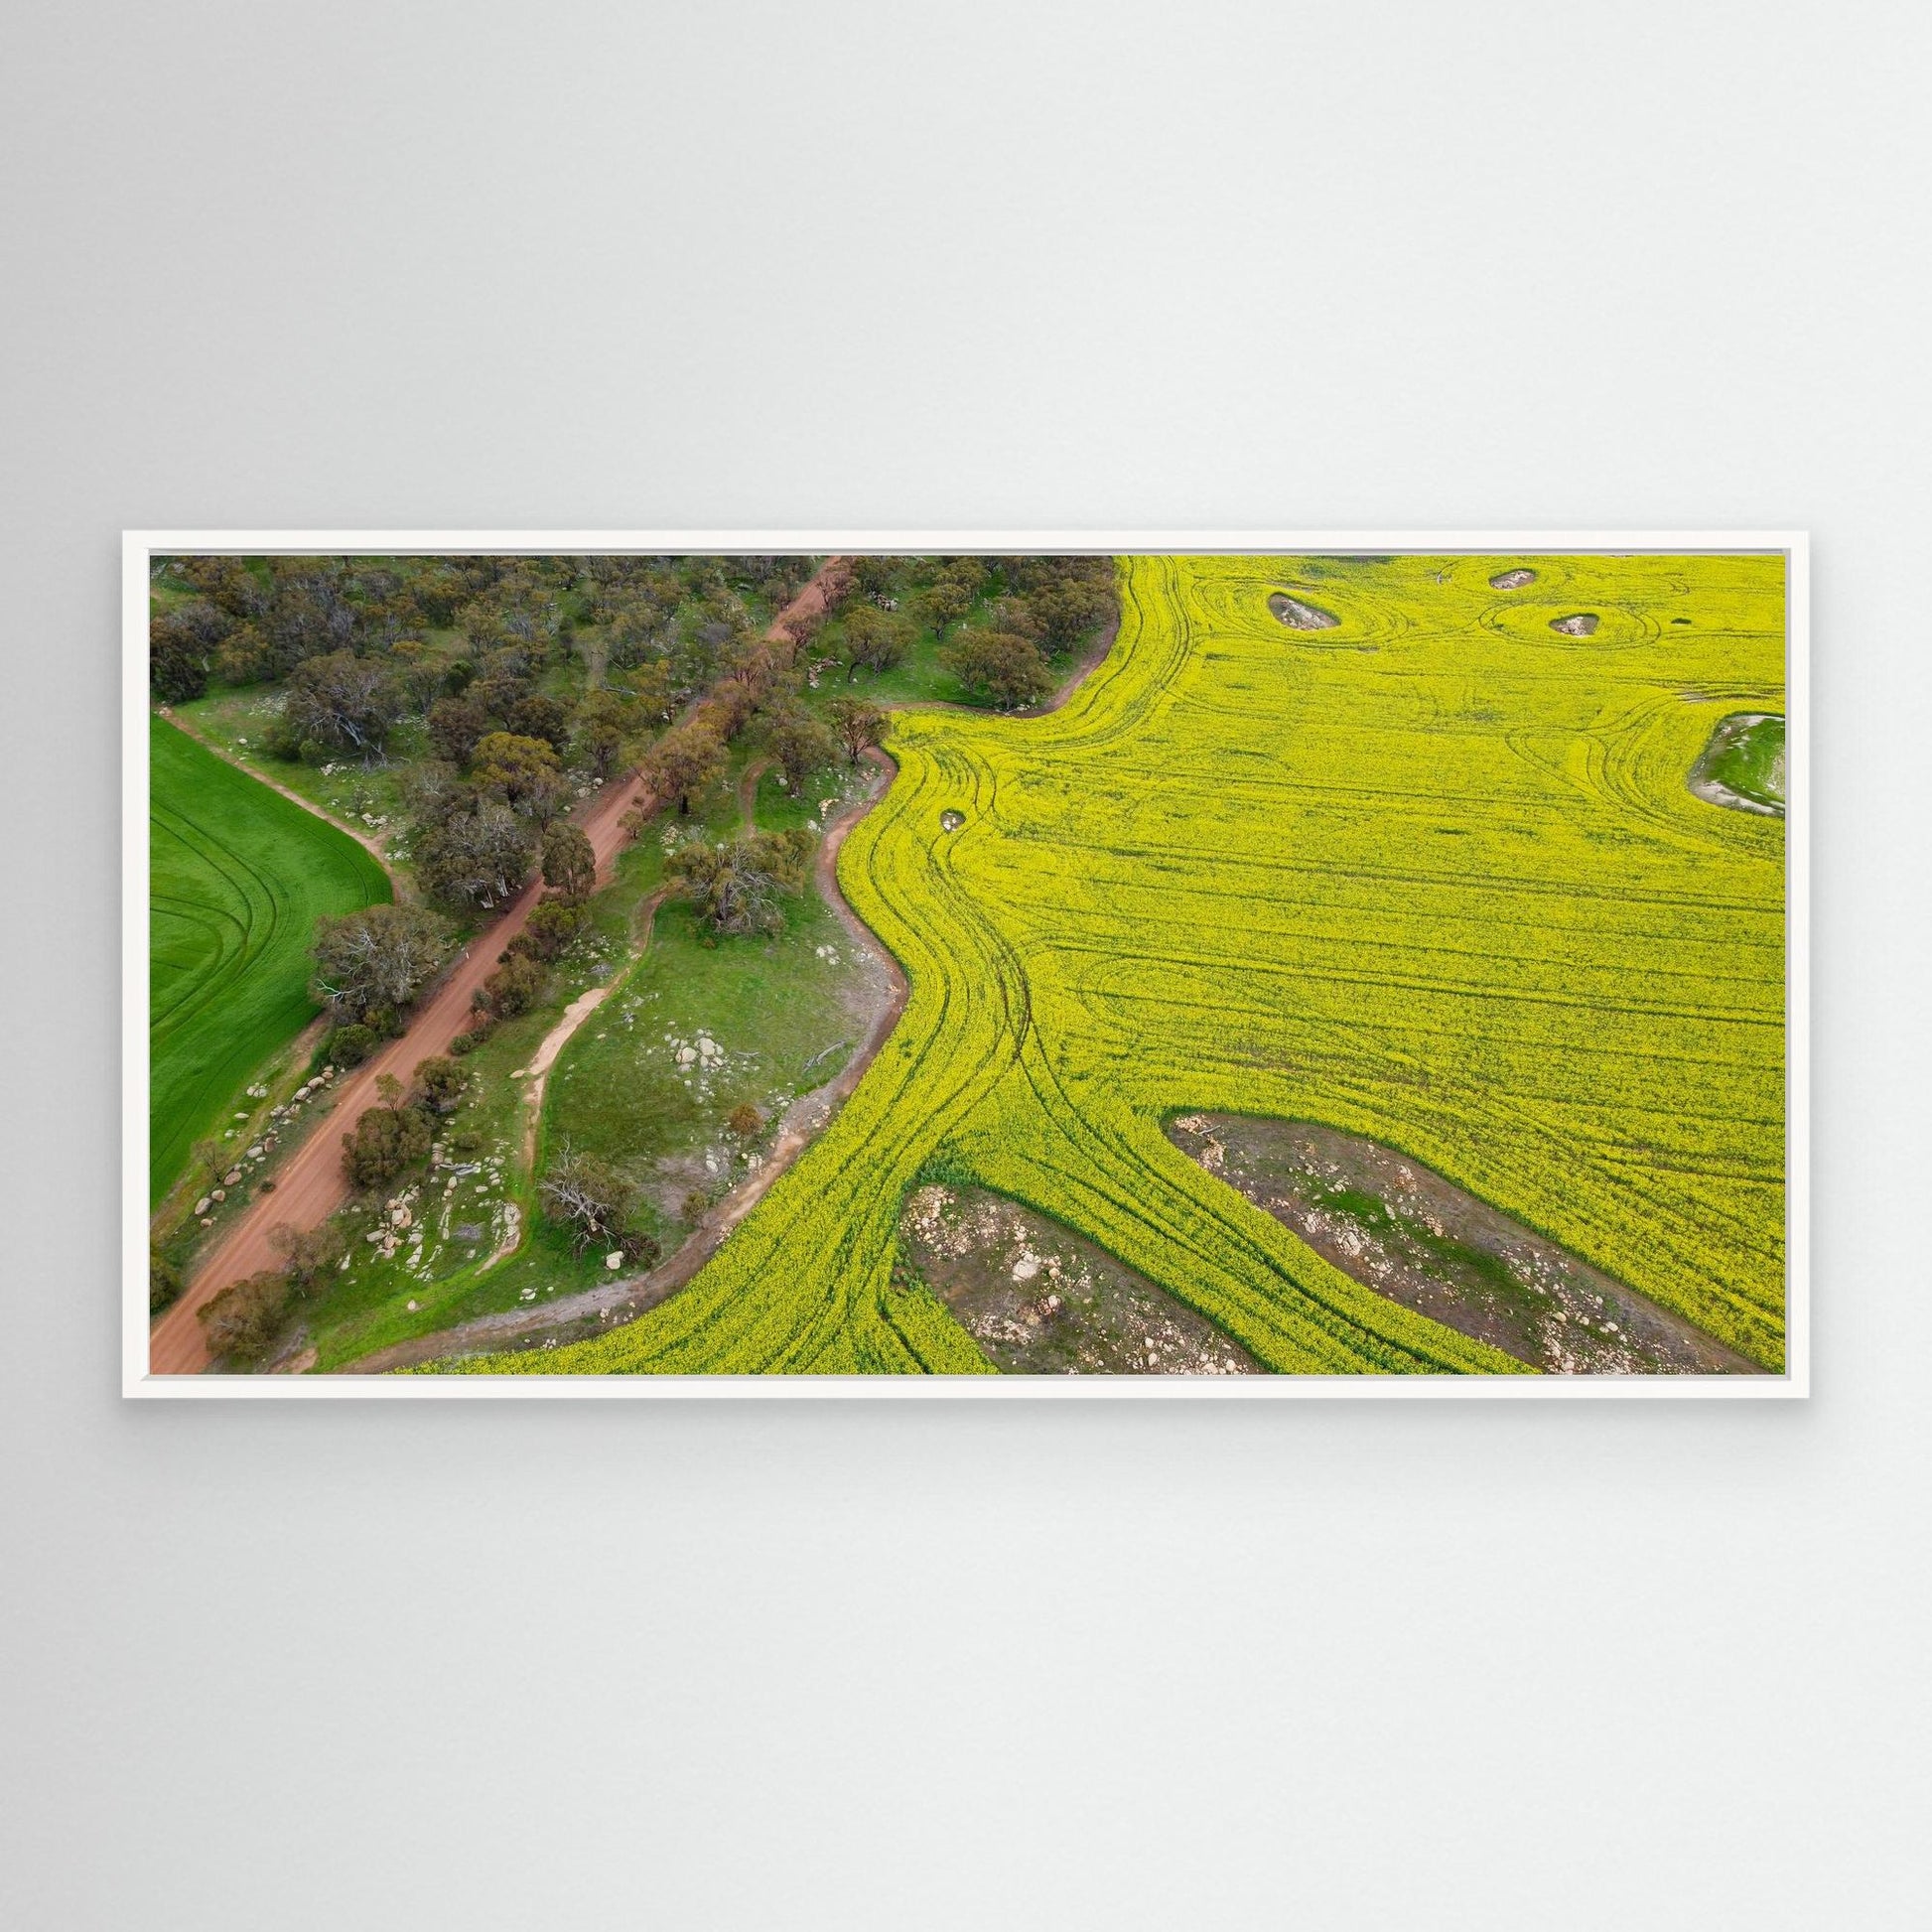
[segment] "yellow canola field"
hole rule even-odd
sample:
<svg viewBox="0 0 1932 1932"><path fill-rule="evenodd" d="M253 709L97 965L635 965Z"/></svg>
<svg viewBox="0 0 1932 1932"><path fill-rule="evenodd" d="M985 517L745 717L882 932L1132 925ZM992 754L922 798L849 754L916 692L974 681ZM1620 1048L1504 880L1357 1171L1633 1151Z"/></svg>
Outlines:
<svg viewBox="0 0 1932 1932"><path fill-rule="evenodd" d="M912 981L908 1012L844 1110L687 1289L640 1320L588 1343L479 1365L509 1372L983 1372L987 1364L937 1300L889 1279L902 1193L922 1173L975 1181L1024 1201L1100 1243L1285 1373L1520 1373L1521 1365L1361 1288L1169 1144L1161 1123L1178 1111L1227 1111L1318 1121L1396 1147L1775 1370L1783 1365L1783 823L1699 801L1685 778L1721 717L1783 708L1784 582L1779 556L1389 558L1137 557L1120 560L1123 622L1112 654L1059 713L1024 721L928 710L895 718L898 778L841 853L840 881ZM1340 620L1325 629L1290 629L1268 608L1276 591ZM1519 564L1537 572L1529 587L1499 592L1487 580ZM1599 620L1589 636L1551 627L1580 613Z"/></svg>

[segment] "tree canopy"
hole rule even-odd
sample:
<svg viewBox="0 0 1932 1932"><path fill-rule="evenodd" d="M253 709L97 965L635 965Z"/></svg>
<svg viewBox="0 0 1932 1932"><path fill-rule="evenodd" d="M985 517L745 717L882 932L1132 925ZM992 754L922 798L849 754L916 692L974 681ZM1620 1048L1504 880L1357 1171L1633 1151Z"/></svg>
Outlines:
<svg viewBox="0 0 1932 1932"><path fill-rule="evenodd" d="M941 652L941 660L969 690L992 697L1002 709L1010 709L1036 701L1052 690L1054 679L1035 643L1014 631L968 630Z"/></svg>
<svg viewBox="0 0 1932 1932"><path fill-rule="evenodd" d="M339 917L325 917L317 921L311 952L316 965L311 993L342 1020L360 1021L371 1012L408 1006L441 965L449 942L445 922L424 907L380 902Z"/></svg>
<svg viewBox="0 0 1932 1932"><path fill-rule="evenodd" d="M796 892L803 884L813 845L811 833L797 829L780 832L751 832L718 842L691 838L672 852L665 870L693 903L701 922L720 935L777 931L784 924L779 896Z"/></svg>

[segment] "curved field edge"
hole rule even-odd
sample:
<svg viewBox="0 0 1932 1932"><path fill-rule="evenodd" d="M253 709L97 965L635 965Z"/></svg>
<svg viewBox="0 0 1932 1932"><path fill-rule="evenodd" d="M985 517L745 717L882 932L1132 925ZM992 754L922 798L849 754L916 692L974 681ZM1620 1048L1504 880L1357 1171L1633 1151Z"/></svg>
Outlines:
<svg viewBox="0 0 1932 1932"><path fill-rule="evenodd" d="M985 1365L939 1307L890 1288L895 1222L903 1191L935 1163L1086 1235L1283 1372L1520 1372L1523 1365L1373 1296L1172 1147L1159 1124L1177 1110L1313 1118L1394 1146L1773 1369L1782 1363L1782 827L1707 812L1682 786L1715 700L1781 702L1782 586L1767 559L1541 558L1535 597L1501 596L1481 581L1511 559L1300 560L1296 577L1339 617L1311 649L1267 612L1276 559L1133 558L1122 567L1123 624L1112 653L1060 713L989 722L927 712L895 720L900 778L841 855L841 884L912 983L907 1014L838 1121L685 1292L628 1328L544 1358L543 1372L972 1372ZM1551 610L1599 613L1588 638L1551 634Z"/></svg>
<svg viewBox="0 0 1932 1932"><path fill-rule="evenodd" d="M150 1197L158 1200L179 1175L195 1141L216 1130L232 1096L314 1017L308 951L315 919L390 898L391 885L380 864L353 839L215 755L164 720L150 719Z"/></svg>

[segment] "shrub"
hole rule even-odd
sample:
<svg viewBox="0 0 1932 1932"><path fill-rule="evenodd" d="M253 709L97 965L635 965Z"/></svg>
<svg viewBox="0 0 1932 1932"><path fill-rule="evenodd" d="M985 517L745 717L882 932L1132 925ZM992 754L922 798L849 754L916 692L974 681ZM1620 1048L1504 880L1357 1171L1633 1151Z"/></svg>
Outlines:
<svg viewBox="0 0 1932 1932"><path fill-rule="evenodd" d="M328 1042L328 1057L339 1065L353 1067L367 1059L379 1043L376 1034L369 1027L358 1023L335 1029Z"/></svg>
<svg viewBox="0 0 1932 1932"><path fill-rule="evenodd" d="M487 1040L495 1031L495 1022L492 1016L480 1012L470 1030L456 1035L451 1042L451 1053L460 1056L467 1055Z"/></svg>
<svg viewBox="0 0 1932 1932"><path fill-rule="evenodd" d="M428 1117L413 1107L374 1106L364 1111L352 1130L343 1136L345 1171L352 1186L362 1188L384 1186L407 1168L427 1159L433 1137Z"/></svg>
<svg viewBox="0 0 1932 1932"><path fill-rule="evenodd" d="M580 1253L594 1241L617 1242L636 1193L632 1184L596 1157L574 1152L567 1144L542 1177L539 1193L545 1216L572 1232L575 1250Z"/></svg>
<svg viewBox="0 0 1932 1932"><path fill-rule="evenodd" d="M264 1270L222 1291L198 1311L210 1356L246 1363L256 1361L274 1339L289 1302L289 1280L280 1271Z"/></svg>
<svg viewBox="0 0 1932 1932"><path fill-rule="evenodd" d="M746 1102L734 1109L728 1118L727 1124L731 1132L740 1139L751 1139L760 1132L764 1124L763 1116L756 1105Z"/></svg>
<svg viewBox="0 0 1932 1932"><path fill-rule="evenodd" d="M538 961L525 957L512 956L485 979L481 998L497 1018L512 1018L527 1012L542 996L548 977L546 970Z"/></svg>
<svg viewBox="0 0 1932 1932"><path fill-rule="evenodd" d="M156 1313L170 1306L181 1295L182 1283L178 1269L152 1245L150 1251L150 1313Z"/></svg>
<svg viewBox="0 0 1932 1932"><path fill-rule="evenodd" d="M550 826L545 832L542 845L542 871L545 884L561 892L567 899L581 899L589 896L595 884L596 866L595 852L588 837L576 826L561 822Z"/></svg>
<svg viewBox="0 0 1932 1932"><path fill-rule="evenodd" d="M585 916L580 907L564 899L546 897L532 910L523 932L519 933L506 950L504 958L524 956L545 962L557 960L572 944L585 923Z"/></svg>
<svg viewBox="0 0 1932 1932"><path fill-rule="evenodd" d="M469 1075L453 1058L436 1055L419 1062L414 1071L414 1076L429 1103L440 1113L449 1113L455 1110L469 1084Z"/></svg>
<svg viewBox="0 0 1932 1932"><path fill-rule="evenodd" d="M330 1271L338 1266L346 1250L345 1238L342 1230L332 1219L310 1229L300 1229L286 1222L270 1230L269 1243L284 1256L287 1277L293 1287L304 1292L312 1292Z"/></svg>

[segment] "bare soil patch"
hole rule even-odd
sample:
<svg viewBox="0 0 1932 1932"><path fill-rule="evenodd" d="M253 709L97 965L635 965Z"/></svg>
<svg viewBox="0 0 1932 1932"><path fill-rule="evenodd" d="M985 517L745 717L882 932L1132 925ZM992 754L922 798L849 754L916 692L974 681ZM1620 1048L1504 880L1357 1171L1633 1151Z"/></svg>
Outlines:
<svg viewBox="0 0 1932 1932"><path fill-rule="evenodd" d="M1300 630L1319 630L1338 626L1340 620L1333 614L1278 590L1268 597L1268 609L1287 627Z"/></svg>
<svg viewBox="0 0 1932 1932"><path fill-rule="evenodd" d="M1536 582L1537 572L1521 566L1500 572L1488 580L1490 588L1502 591L1512 591L1525 588Z"/></svg>
<svg viewBox="0 0 1932 1932"><path fill-rule="evenodd" d="M915 1273L937 1294L995 1366L1006 1373L1221 1375L1261 1373L1251 1357L1217 1328L1087 1240L1012 1200L978 1188L928 1183L909 1194L900 1219L898 1269Z"/></svg>
<svg viewBox="0 0 1932 1932"><path fill-rule="evenodd" d="M1576 613L1549 621L1551 629L1561 634L1571 636L1587 636L1593 634L1598 627L1600 621L1598 615L1587 613Z"/></svg>
<svg viewBox="0 0 1932 1932"><path fill-rule="evenodd" d="M1578 1375L1757 1374L1765 1371L1685 1320L1407 1158L1368 1140L1306 1123L1223 1115L1190 1115L1169 1124L1173 1142L1363 1286L1549 1373Z"/></svg>

